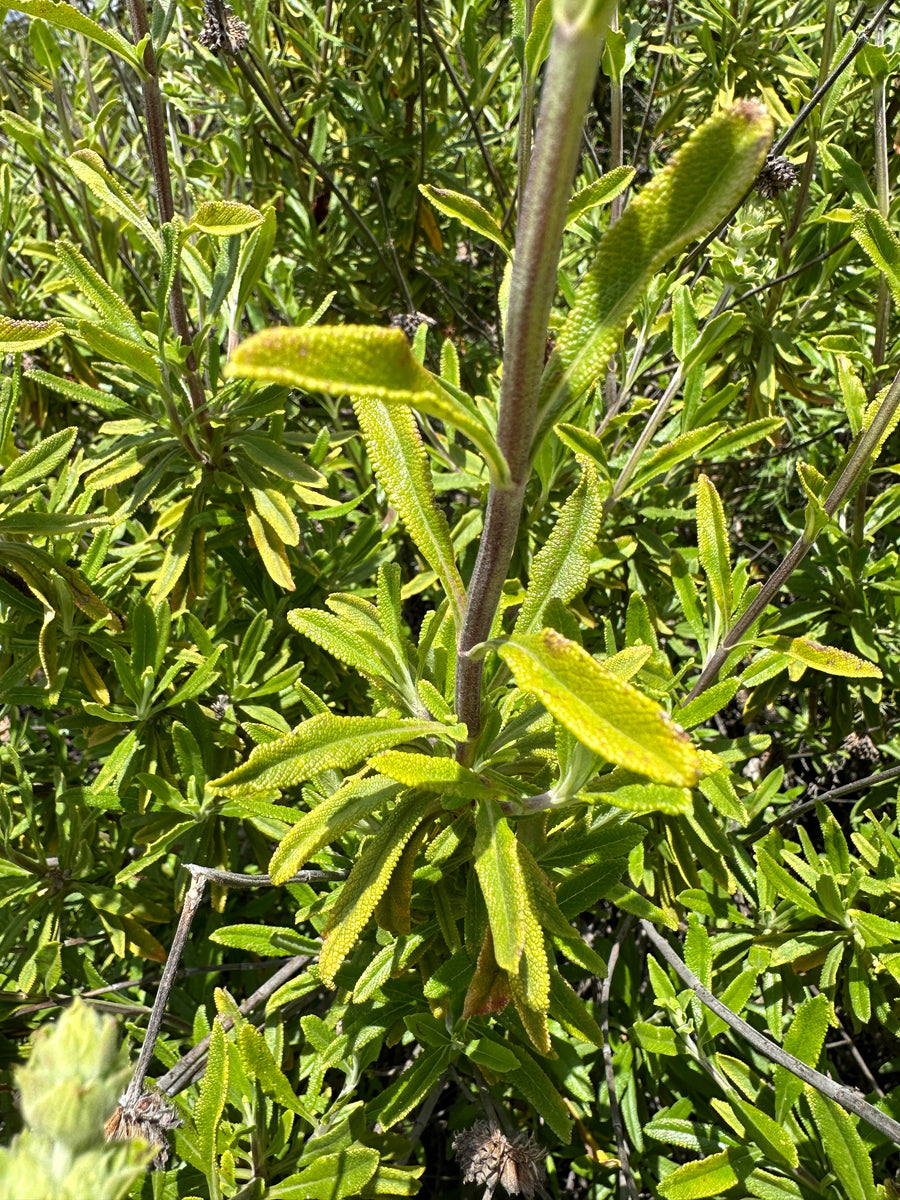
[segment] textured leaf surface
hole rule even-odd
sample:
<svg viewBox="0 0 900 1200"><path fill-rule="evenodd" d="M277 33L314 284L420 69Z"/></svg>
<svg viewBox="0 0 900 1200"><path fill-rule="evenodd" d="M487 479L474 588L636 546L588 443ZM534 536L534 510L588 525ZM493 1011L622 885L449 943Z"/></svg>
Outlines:
<svg viewBox="0 0 900 1200"><path fill-rule="evenodd" d="M831 1003L825 995L808 996L798 1007L784 1040L784 1050L813 1068L817 1065L831 1017ZM773 1074L775 1093L776 1119L784 1122L791 1107L803 1092L804 1085L802 1080L782 1066L776 1065Z"/></svg>
<svg viewBox="0 0 900 1200"><path fill-rule="evenodd" d="M872 1161L869 1148L863 1141L857 1128L857 1119L807 1084L804 1089L823 1146L833 1170L847 1195L857 1200L877 1200L881 1192L875 1186Z"/></svg>
<svg viewBox="0 0 900 1200"><path fill-rule="evenodd" d="M258 791L289 787L309 779L326 769L350 767L380 750L423 736L451 738L460 734L459 728L441 726L434 722L396 718L340 717L323 712L304 722L290 734L255 748L245 763L211 784L218 791L233 795L245 791Z"/></svg>
<svg viewBox="0 0 900 1200"><path fill-rule="evenodd" d="M840 676L852 678L882 678L882 672L877 666L851 653L838 648L827 646L805 637L792 638L783 636L760 639L767 647L805 665L834 676Z"/></svg>
<svg viewBox="0 0 900 1200"><path fill-rule="evenodd" d="M328 916L319 961L320 976L327 986L333 987L335 973L353 946L389 884L404 847L428 810L435 802L432 796L415 793L398 802L380 830L364 847Z"/></svg>
<svg viewBox="0 0 900 1200"><path fill-rule="evenodd" d="M282 885L301 869L318 850L336 840L348 829L395 797L400 788L394 784L387 784L381 778L351 779L329 798L323 801L302 818L290 831L275 850L269 865L269 872L274 885Z"/></svg>
<svg viewBox="0 0 900 1200"><path fill-rule="evenodd" d="M445 215L455 218L470 229L501 247L506 254L510 253L509 245L498 222L477 200L455 191L423 184L418 188L432 206Z"/></svg>
<svg viewBox="0 0 900 1200"><path fill-rule="evenodd" d="M450 601L457 629L461 629L466 600L464 587L457 568L446 517L435 501L432 477L415 419L408 410L388 406L377 400L354 399L354 407L376 475L423 557L439 578Z"/></svg>
<svg viewBox="0 0 900 1200"><path fill-rule="evenodd" d="M691 241L712 229L740 200L762 167L773 124L761 106L746 99L703 123L671 161L629 204L620 219L604 237L598 254L576 296L576 303L564 326L542 382L540 405L545 425L553 423L568 398L576 398L603 373L629 315L650 280L669 258L681 251Z"/></svg>
<svg viewBox="0 0 900 1200"><path fill-rule="evenodd" d="M56 337L64 333L64 327L58 320L40 321L17 320L0 314L0 353L18 353L32 350L42 346Z"/></svg>
<svg viewBox="0 0 900 1200"><path fill-rule="evenodd" d="M151 246L160 252L162 248L161 240L138 205L124 190L116 178L109 172L100 156L92 150L78 150L68 159L68 163L75 175L85 183L99 200L118 213L139 230ZM69 6L60 4L60 8Z"/></svg>
<svg viewBox="0 0 900 1200"><path fill-rule="evenodd" d="M697 529L699 558L715 601L726 620L730 616L732 604L732 581L727 526L723 505L717 491L706 475L700 475L697 487Z"/></svg>
<svg viewBox="0 0 900 1200"><path fill-rule="evenodd" d="M658 1185L658 1193L665 1200L701 1200L718 1196L739 1182L739 1177L734 1165L735 1157L749 1159L745 1151L733 1148L700 1160L684 1164L669 1175Z"/></svg>
<svg viewBox="0 0 900 1200"><path fill-rule="evenodd" d="M468 798L477 798L486 795L489 790L475 772L458 763L454 758L440 757L419 753L387 750L369 760L367 765L373 770L406 786L420 786Z"/></svg>
<svg viewBox="0 0 900 1200"><path fill-rule="evenodd" d="M515 844L515 837L496 802L487 801L477 807L474 856L475 866L487 909L493 941L494 954L497 964L512 975L517 973L526 937L526 892Z"/></svg>
<svg viewBox="0 0 900 1200"><path fill-rule="evenodd" d="M633 167L621 166L608 171L599 179L574 193L569 202L566 223L566 228L570 228L579 218L597 206L608 204L628 187L634 178L635 172Z"/></svg>
<svg viewBox="0 0 900 1200"><path fill-rule="evenodd" d="M44 439L33 448L15 460L0 477L0 492L16 490L47 476L67 458L78 432L74 427L68 427Z"/></svg>
<svg viewBox="0 0 900 1200"><path fill-rule="evenodd" d="M686 787L694 786L702 771L697 752L684 732L651 700L596 662L582 647L548 628L538 634L515 638L499 648L499 655L507 662L519 687L537 696L545 706L579 741L609 761L626 767L658 782Z"/></svg>
<svg viewBox="0 0 900 1200"><path fill-rule="evenodd" d="M498 482L508 480L508 471L491 432L474 411L449 392L420 364L401 329L346 325L268 329L252 336L239 346L232 357L228 373L329 393L414 407L454 426L480 449Z"/></svg>
<svg viewBox="0 0 900 1200"><path fill-rule="evenodd" d="M254 228L262 223L263 215L252 206L232 201L211 201L200 204L195 213L188 229L196 228L206 233L217 236L231 236Z"/></svg>
<svg viewBox="0 0 900 1200"><path fill-rule="evenodd" d="M358 1197L376 1173L379 1160L378 1151L361 1145L351 1145L339 1151L318 1157L316 1161L299 1173L290 1176L267 1192L271 1200L347 1200Z"/></svg>
<svg viewBox="0 0 900 1200"><path fill-rule="evenodd" d="M582 592L587 583L590 566L590 553L596 541L602 515L602 500L594 468L583 462L580 484L566 502L551 534L533 562L529 584L514 630L515 635L528 634L539 628L546 605L555 598L565 605Z"/></svg>

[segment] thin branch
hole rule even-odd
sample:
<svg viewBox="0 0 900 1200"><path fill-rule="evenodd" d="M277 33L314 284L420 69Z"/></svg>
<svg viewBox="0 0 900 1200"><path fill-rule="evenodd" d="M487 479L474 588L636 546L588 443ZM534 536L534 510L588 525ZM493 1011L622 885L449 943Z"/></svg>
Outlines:
<svg viewBox="0 0 900 1200"><path fill-rule="evenodd" d="M601 1029L603 1036L603 1053L605 1076L610 1106L610 1112L620 1163L620 1177L624 1182L632 1200L639 1200L637 1188L629 1162L629 1151L618 1103L609 1034L609 1003L612 981L622 944L635 920L629 915L622 921L609 956L607 974L603 981L600 1000L601 1006Z"/></svg>
<svg viewBox="0 0 900 1200"><path fill-rule="evenodd" d="M649 921L642 919L640 923L644 933L657 951L702 1003L718 1016L732 1029L747 1041L757 1052L788 1071L846 1110L860 1117L890 1141L900 1145L900 1124L867 1102L858 1090L839 1084L785 1051L767 1036L758 1032L708 991Z"/></svg>
<svg viewBox="0 0 900 1200"><path fill-rule="evenodd" d="M142 1095L144 1082L161 1026L171 988L175 978L193 919L202 900L206 881L201 875L192 875L192 881L185 898L175 935L152 1009L144 1039L131 1080L121 1100L121 1107L126 1108L133 1107Z"/></svg>
<svg viewBox="0 0 900 1200"><path fill-rule="evenodd" d="M843 785L792 807L743 840L743 845L750 845L762 838L772 829L789 822L819 804L872 786L900 775L900 765L898 765L854 782Z"/></svg>
<svg viewBox="0 0 900 1200"><path fill-rule="evenodd" d="M267 874L244 874L190 864L184 864L185 869L189 871L193 877L200 877L212 883L235 888L272 887L271 877ZM306 883L331 880L341 881L347 877L348 871L329 871L314 869L300 871L289 879L287 883Z"/></svg>
<svg viewBox="0 0 900 1200"><path fill-rule="evenodd" d="M176 1095L191 1083L197 1075L202 1073L202 1062L207 1052L211 1035L207 1035L167 1072L155 1081L157 1089L169 1095ZM311 961L310 956L301 955L287 959L282 967L244 1001L239 1005L239 1011L244 1017L264 1003ZM224 1032L230 1030L234 1022L230 1016L224 1014L219 1020Z"/></svg>

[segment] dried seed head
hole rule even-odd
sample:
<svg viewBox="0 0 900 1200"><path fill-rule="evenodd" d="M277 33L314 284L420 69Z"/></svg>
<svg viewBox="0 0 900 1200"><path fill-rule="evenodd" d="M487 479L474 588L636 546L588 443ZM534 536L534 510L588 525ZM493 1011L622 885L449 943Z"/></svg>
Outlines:
<svg viewBox="0 0 900 1200"><path fill-rule="evenodd" d="M781 192L795 185L799 177L796 167L784 156L770 156L766 161L755 182L755 188L759 196L765 199L771 199L775 197Z"/></svg>
<svg viewBox="0 0 900 1200"><path fill-rule="evenodd" d="M530 1134L518 1134L511 1141L498 1128L487 1121L479 1121L471 1129L460 1132L454 1139L453 1146L462 1169L464 1182L472 1182L494 1188L499 1182L510 1196L524 1195L527 1200L532 1200L544 1176L543 1161L546 1153Z"/></svg>
<svg viewBox="0 0 900 1200"><path fill-rule="evenodd" d="M880 757L880 753L868 734L860 735L854 732L846 737L841 746L842 751L857 760L866 763L876 763Z"/></svg>
<svg viewBox="0 0 900 1200"><path fill-rule="evenodd" d="M232 8L228 5L223 5L225 20L224 26L220 21L217 10L211 0L205 0L203 9L204 24L198 39L199 43L211 52L230 55L245 48L248 43L248 26L233 14Z"/></svg>
<svg viewBox="0 0 900 1200"><path fill-rule="evenodd" d="M417 311L412 313L390 314L389 319L389 327L401 330L411 343L420 325L425 324L433 328L437 322L432 318L423 313Z"/></svg>
<svg viewBox="0 0 900 1200"><path fill-rule="evenodd" d="M134 1104L125 1106L121 1101L114 1114L105 1124L106 1141L121 1141L140 1138L157 1151L151 1165L157 1169L163 1169L169 1157L167 1132L181 1125L182 1121L163 1093L145 1091Z"/></svg>

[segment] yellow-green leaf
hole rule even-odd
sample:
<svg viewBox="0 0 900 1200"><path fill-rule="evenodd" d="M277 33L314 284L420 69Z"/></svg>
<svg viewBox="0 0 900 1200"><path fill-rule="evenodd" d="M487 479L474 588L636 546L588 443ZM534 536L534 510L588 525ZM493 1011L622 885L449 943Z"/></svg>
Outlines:
<svg viewBox="0 0 900 1200"><path fill-rule="evenodd" d="M487 909L493 941L494 954L497 964L512 976L517 975L526 935L525 909L526 905L526 891L515 843L515 837L497 803L491 799L478 805L476 816L476 834L474 852L475 866Z"/></svg>
<svg viewBox="0 0 900 1200"><path fill-rule="evenodd" d="M697 487L697 520L698 554L712 593L726 622L730 616L732 605L732 581L727 526L722 502L714 486L706 475L700 474Z"/></svg>
<svg viewBox="0 0 900 1200"><path fill-rule="evenodd" d="M60 321L54 319L47 321L39 321L17 320L0 314L0 353L20 353L38 348L64 333L64 328Z"/></svg>
<svg viewBox="0 0 900 1200"><path fill-rule="evenodd" d="M413 793L399 802L376 835L364 847L328 916L319 961L320 977L327 986L334 987L335 974L374 911L388 884L405 846L430 807L437 803L434 798L423 793Z"/></svg>
<svg viewBox="0 0 900 1200"><path fill-rule="evenodd" d="M419 184L419 190L432 206L445 215L457 219L468 228L498 245L509 255L510 249L508 242L495 218L476 200L453 190L437 188L431 185Z"/></svg>
<svg viewBox="0 0 900 1200"><path fill-rule="evenodd" d="M252 206L232 201L209 201L201 204L196 211L186 233L196 229L211 235L224 237L242 233L254 228L262 223L263 215Z"/></svg>
<svg viewBox="0 0 900 1200"><path fill-rule="evenodd" d="M628 683L609 672L580 646L548 628L537 634L512 639L498 650L501 657L507 662L520 688L537 696L544 705L577 739L610 762L616 763L659 782L684 787L694 786L701 774L701 762L689 738L661 708Z"/></svg>
<svg viewBox="0 0 900 1200"><path fill-rule="evenodd" d="M447 519L435 501L431 472L414 416L406 409L388 406L377 400L356 398L354 406L376 475L421 554L440 580L449 599L457 629L461 629L466 600L464 587L457 568Z"/></svg>
<svg viewBox="0 0 900 1200"><path fill-rule="evenodd" d="M288 735L256 747L245 763L213 782L210 786L229 795L287 788L309 779L325 770L333 768L345 769L355 765L378 751L420 737L441 737L449 740L464 735L464 727L444 727L435 722L387 717L341 717L328 713L321 713L305 721Z"/></svg>
<svg viewBox="0 0 900 1200"><path fill-rule="evenodd" d="M832 675L853 678L882 678L882 673L877 666L845 650L824 645L805 637L774 636L758 639L761 643L773 650L812 668Z"/></svg>

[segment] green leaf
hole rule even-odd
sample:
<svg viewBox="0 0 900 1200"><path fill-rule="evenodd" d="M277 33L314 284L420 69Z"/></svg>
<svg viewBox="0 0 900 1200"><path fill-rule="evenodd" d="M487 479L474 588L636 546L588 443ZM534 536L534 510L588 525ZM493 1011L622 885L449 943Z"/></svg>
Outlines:
<svg viewBox="0 0 900 1200"><path fill-rule="evenodd" d="M772 122L761 106L752 101L741 101L703 123L671 161L628 205L618 222L608 231L578 293L542 379L540 406L543 434L559 420L559 412L603 375L628 317L652 278L672 256L716 226L742 198L762 166L771 135Z"/></svg>
<svg viewBox="0 0 900 1200"><path fill-rule="evenodd" d="M510 973L517 973L525 941L525 885L515 845L515 837L496 802L489 799L477 806L474 863L485 902L494 943L494 955L499 966Z"/></svg>
<svg viewBox="0 0 900 1200"><path fill-rule="evenodd" d="M784 1040L783 1049L811 1067L816 1067L832 1015L832 1006L826 995L820 994L806 998L797 1008ZM803 1092L804 1082L784 1067L776 1065L773 1074L776 1120L783 1123L793 1105Z"/></svg>
<svg viewBox="0 0 900 1200"><path fill-rule="evenodd" d="M446 517L435 501L431 472L414 416L403 408L392 408L379 401L356 399L354 407L376 475L422 556L438 577L450 602L457 630L461 630L466 601L465 591L458 571Z"/></svg>
<svg viewBox="0 0 900 1200"><path fill-rule="evenodd" d="M126 366L153 385L158 390L162 391L162 381L158 363L154 355L145 348L128 339L118 337L100 324L80 320L78 327L79 336L103 359Z"/></svg>
<svg viewBox="0 0 900 1200"><path fill-rule="evenodd" d="M727 624L732 607L732 577L727 526L723 505L716 489L707 476L700 474L697 486L697 529L699 558L715 601Z"/></svg>
<svg viewBox="0 0 900 1200"><path fill-rule="evenodd" d="M387 1129L401 1120L414 1108L423 1101L450 1064L453 1052L449 1045L421 1053L411 1068L407 1070L381 1094L371 1107L383 1129Z"/></svg>
<svg viewBox="0 0 900 1200"><path fill-rule="evenodd" d="M413 793L398 802L376 835L364 846L328 915L319 958L320 977L327 986L334 987L335 973L353 946L387 888L405 846L426 814L436 801L426 793Z"/></svg>
<svg viewBox="0 0 900 1200"><path fill-rule="evenodd" d="M582 460L582 475L578 486L567 500L549 536L533 562L528 588L514 628L514 636L530 634L540 627L546 607L554 599L566 605L584 590L589 577L591 552L595 544L602 517L602 500L594 468Z"/></svg>
<svg viewBox="0 0 900 1200"><path fill-rule="evenodd" d="M216 1133L224 1108L227 1093L229 1069L225 1036L219 1017L214 1022L209 1043L206 1068L200 1086L199 1095L192 1114L200 1141L202 1159L209 1174L214 1176L216 1172Z"/></svg>
<svg viewBox="0 0 900 1200"><path fill-rule="evenodd" d="M810 1085L806 1085L804 1089L819 1135L821 1143L836 1177L848 1195L857 1200L878 1200L881 1191L875 1187L871 1153L858 1132L856 1119L828 1098L823 1096Z"/></svg>
<svg viewBox="0 0 900 1200"><path fill-rule="evenodd" d="M162 244L160 236L150 224L140 206L126 193L117 180L107 169L101 157L93 151L85 149L78 151L67 160L74 174L85 183L100 201L118 213L130 224L137 228L151 247L161 254ZM69 6L60 4L60 8Z"/></svg>
<svg viewBox="0 0 900 1200"><path fill-rule="evenodd" d="M200 204L185 231L187 233L195 229L214 236L226 237L243 233L260 225L264 219L262 213L249 205L231 201L209 201Z"/></svg>
<svg viewBox="0 0 900 1200"><path fill-rule="evenodd" d="M308 860L323 847L337 840L344 832L395 797L400 786L385 783L382 778L350 779L330 797L319 804L293 827L276 849L269 864L269 872L274 885L282 885L303 868Z"/></svg>
<svg viewBox="0 0 900 1200"><path fill-rule="evenodd" d="M271 1200L355 1200L375 1175L379 1161L378 1151L358 1144L353 1144L337 1152L321 1156L313 1163L300 1172L288 1177L266 1191Z"/></svg>
<svg viewBox="0 0 900 1200"><path fill-rule="evenodd" d="M718 1196L737 1184L752 1164L751 1156L742 1148L732 1147L726 1150L703 1159L685 1164L666 1176L657 1186L658 1195L665 1200L701 1200Z"/></svg>
<svg viewBox="0 0 900 1200"><path fill-rule="evenodd" d="M370 759L367 764L369 768L408 787L414 786L465 798L479 799L489 795L490 789L475 772L457 762L454 758L421 753L387 750Z"/></svg>
<svg viewBox="0 0 900 1200"><path fill-rule="evenodd" d="M785 870L763 847L759 846L756 852L759 867L780 896L791 901L801 910L824 920L824 914L808 889Z"/></svg>
<svg viewBox="0 0 900 1200"><path fill-rule="evenodd" d="M882 678L882 673L877 666L848 652L838 648L826 646L805 637L772 636L755 639L757 643L814 669L831 675L852 678Z"/></svg>
<svg viewBox="0 0 900 1200"><path fill-rule="evenodd" d="M255 748L245 763L210 784L213 789L229 795L291 787L329 769L351 767L378 751L420 737L442 737L449 741L461 734L460 727L443 727L434 722L396 718L342 717L323 712L305 721L290 734Z"/></svg>
<svg viewBox="0 0 900 1200"><path fill-rule="evenodd" d="M97 272L77 247L61 239L56 242L55 247L59 260L70 280L75 284L101 317L118 333L142 345L141 332L134 314L111 286Z"/></svg>
<svg viewBox="0 0 900 1200"><path fill-rule="evenodd" d="M500 246L506 254L510 255L510 248L499 224L477 200L452 190L439 188L425 184L419 184L419 190L434 208L446 215L457 219L474 232Z"/></svg>
<svg viewBox="0 0 900 1200"><path fill-rule="evenodd" d="M699 757L687 736L654 702L596 662L582 647L547 628L538 634L515 638L499 648L498 654L507 662L520 688L537 696L545 706L579 741L608 760L660 782L687 787L694 786L702 772Z"/></svg>
<svg viewBox="0 0 900 1200"><path fill-rule="evenodd" d="M213 931L209 940L215 943L237 949L245 950L264 957L285 957L315 952L315 943L289 928L251 924L229 926Z"/></svg>
<svg viewBox="0 0 900 1200"><path fill-rule="evenodd" d="M557 1089L539 1065L527 1051L517 1045L516 1052L524 1064L519 1068L508 1072L503 1079L528 1101L562 1143L568 1144L571 1138L572 1119L568 1107Z"/></svg>
<svg viewBox="0 0 900 1200"><path fill-rule="evenodd" d="M631 184L636 171L632 167L620 166L609 171L598 180L574 193L569 202L566 224L567 229L571 228L579 218L597 206L608 204Z"/></svg>
<svg viewBox="0 0 900 1200"><path fill-rule="evenodd" d="M679 1045L675 1031L672 1027L654 1025L646 1022L636 1021L633 1026L633 1030L644 1050L661 1056L677 1056L679 1052Z"/></svg>
<svg viewBox="0 0 900 1200"><path fill-rule="evenodd" d="M460 400L461 393L451 392L417 361L402 330L348 325L267 329L250 337L235 350L226 374L274 382L329 394L415 408L453 426L476 446L485 458L495 483L502 487L509 483L508 469L493 435L474 408Z"/></svg>
<svg viewBox="0 0 900 1200"><path fill-rule="evenodd" d="M884 274L891 292L895 305L900 305L900 242L894 234L886 218L875 208L856 203L853 210L852 236L866 252L876 267Z"/></svg>
<svg viewBox="0 0 900 1200"><path fill-rule="evenodd" d="M15 10L31 17L41 18L51 25L78 33L122 58L136 71L141 78L147 78L143 64L145 38L136 46L114 30L104 28L70 4L53 0L21 0Z"/></svg>
<svg viewBox="0 0 900 1200"><path fill-rule="evenodd" d="M631 481L622 494L626 495L640 489L658 476L667 472L681 462L695 457L705 447L712 443L726 427L724 421L691 430L669 441L646 460L640 463Z"/></svg>
<svg viewBox="0 0 900 1200"><path fill-rule="evenodd" d="M19 490L36 481L45 479L68 457L78 432L75 427L68 427L42 440L35 447L19 457L6 469L0 478L0 493Z"/></svg>
<svg viewBox="0 0 900 1200"><path fill-rule="evenodd" d="M261 1032L247 1021L241 1026L237 1042L242 1062L249 1078L257 1080L266 1094L270 1095L284 1108L299 1115L313 1129L317 1123L316 1118L299 1099L275 1059Z"/></svg>
<svg viewBox="0 0 900 1200"><path fill-rule="evenodd" d="M23 353L40 347L64 333L65 329L59 320L39 321L16 320L0 313L0 353Z"/></svg>

